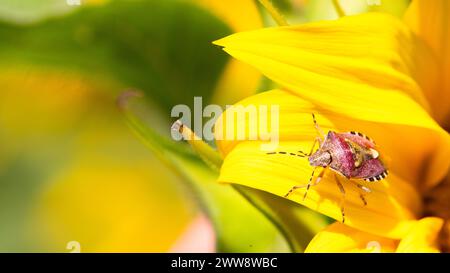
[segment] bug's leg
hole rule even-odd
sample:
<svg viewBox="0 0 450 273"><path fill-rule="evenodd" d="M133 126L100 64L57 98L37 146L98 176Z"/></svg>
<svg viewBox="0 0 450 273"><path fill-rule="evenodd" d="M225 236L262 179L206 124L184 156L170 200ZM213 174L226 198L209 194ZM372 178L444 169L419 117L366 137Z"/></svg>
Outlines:
<svg viewBox="0 0 450 273"><path fill-rule="evenodd" d="M310 185L312 180L314 176L314 172L316 171L316 168L314 168L310 178L309 177L309 181L307 185L296 185L291 188L284 196L285 197L287 197L296 190L299 189L306 187L308 188L308 185Z"/></svg>
<svg viewBox="0 0 450 273"><path fill-rule="evenodd" d="M342 216L342 223L345 223L345 209L344 211L345 195L346 193L344 187L340 181L339 180L338 176L335 173L335 178L337 185L338 186L341 193L341 197L340 204Z"/></svg>
<svg viewBox="0 0 450 273"><path fill-rule="evenodd" d="M364 194L360 193L359 196L362 201L364 206L368 206L366 205L368 204Z"/></svg>
<svg viewBox="0 0 450 273"><path fill-rule="evenodd" d="M305 185L296 185L292 187L284 196L286 198L297 189L305 187ZM312 178L313 179L316 168L314 168L310 177L308 184L306 185L307 189L308 190L312 182Z"/></svg>
<svg viewBox="0 0 450 273"><path fill-rule="evenodd" d="M314 181L314 183L311 183L311 178L310 180L306 187L306 190L302 200L305 200L307 196L309 190L311 186L315 186L316 185L320 182L324 175L326 168L323 168L322 170Z"/></svg>
<svg viewBox="0 0 450 273"><path fill-rule="evenodd" d="M306 191L303 199L304 201L306 197L310 187L313 186L317 185L321 180L325 172L326 168L322 169L322 170L313 182L312 181L314 175L315 168L311 176L308 184L304 185L297 185L291 188L288 192L284 197L288 197L291 193L297 189L306 187Z"/></svg>
<svg viewBox="0 0 450 273"><path fill-rule="evenodd" d="M371 190L367 187L362 185L355 181L349 180L353 183L359 188L362 192L359 193L360 198L365 206L367 206L367 201L365 197L365 192L366 194L371 193Z"/></svg>
<svg viewBox="0 0 450 273"><path fill-rule="evenodd" d="M320 138L323 139L325 135L320 127L317 122L315 116L313 112L312 115L312 116L315 128Z"/></svg>

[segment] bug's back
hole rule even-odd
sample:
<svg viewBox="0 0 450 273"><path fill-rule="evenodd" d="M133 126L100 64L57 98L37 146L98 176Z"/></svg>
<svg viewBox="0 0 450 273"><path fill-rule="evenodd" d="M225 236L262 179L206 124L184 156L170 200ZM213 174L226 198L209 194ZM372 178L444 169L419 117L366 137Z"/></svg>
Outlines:
<svg viewBox="0 0 450 273"><path fill-rule="evenodd" d="M371 139L360 133L353 132L345 133L338 133L330 131L325 140L321 149L326 149L331 154L332 160L330 164L330 168L340 173L349 179L354 178L364 179L367 181L377 181L385 178L388 175L386 169L378 156L378 152L375 149L375 144Z"/></svg>

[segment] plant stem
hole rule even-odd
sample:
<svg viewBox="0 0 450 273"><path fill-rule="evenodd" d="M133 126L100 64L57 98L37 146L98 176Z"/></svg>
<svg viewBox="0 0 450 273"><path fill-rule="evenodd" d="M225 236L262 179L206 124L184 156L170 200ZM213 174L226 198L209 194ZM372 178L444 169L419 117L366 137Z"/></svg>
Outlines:
<svg viewBox="0 0 450 273"><path fill-rule="evenodd" d="M219 153L215 150L209 145L199 138L191 129L186 126L179 120L178 120L173 124L171 129L177 131L182 134L184 139L190 144L193 149L202 159L204 161L211 167L216 170L219 170L221 165L223 161Z"/></svg>
<svg viewBox="0 0 450 273"><path fill-rule="evenodd" d="M344 11L342 7L339 2L339 0L333 0L332 2L335 9L339 17L342 17L346 16Z"/></svg>
<svg viewBox="0 0 450 273"><path fill-rule="evenodd" d="M275 8L270 0L259 0L259 1L271 16L279 26L288 26L288 24L284 17L279 12L276 8Z"/></svg>

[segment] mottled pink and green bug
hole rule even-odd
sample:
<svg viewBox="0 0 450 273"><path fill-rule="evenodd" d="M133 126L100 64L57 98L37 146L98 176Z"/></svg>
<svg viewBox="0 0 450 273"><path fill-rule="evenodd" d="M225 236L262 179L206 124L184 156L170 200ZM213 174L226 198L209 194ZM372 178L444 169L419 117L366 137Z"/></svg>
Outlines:
<svg viewBox="0 0 450 273"><path fill-rule="evenodd" d="M300 185L292 187L285 196L286 198L297 189L307 187L303 199L305 199L310 187L319 183L326 170L330 169L335 172L335 180L342 194L341 204L342 218L342 222L345 222L345 216L343 203L345 198L345 190L337 175L341 175L354 184L360 189L367 193L371 193L370 189L358 183L356 179L363 179L370 182L382 180L387 177L388 172L381 160L374 141L368 137L361 133L352 131L341 133L329 131L325 137L317 123L314 114L312 114L315 127L319 135L315 140L311 151L307 154L301 151L295 153L282 151L272 152L266 154L280 154L301 157L307 157L311 166L314 167L312 174L307 185ZM320 173L313 182L315 170L319 167L323 168ZM368 204L364 197L363 193L359 193L364 205ZM319 147L315 152L314 149L318 142Z"/></svg>

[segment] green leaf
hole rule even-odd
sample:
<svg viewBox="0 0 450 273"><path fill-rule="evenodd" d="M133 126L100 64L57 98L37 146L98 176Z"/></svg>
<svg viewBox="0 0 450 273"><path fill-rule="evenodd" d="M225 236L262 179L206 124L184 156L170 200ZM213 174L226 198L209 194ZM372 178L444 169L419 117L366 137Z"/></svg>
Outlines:
<svg viewBox="0 0 450 273"><path fill-rule="evenodd" d="M211 45L211 41L231 33L230 29L215 17L204 10L185 1L144 1L115 1L99 6L83 6L68 15L48 19L34 24L22 25L5 22L0 23L0 65L8 65L12 63L35 64L45 67L76 71L97 80L116 83L115 93L125 87L139 88L148 94L163 110L167 115L173 105L182 104L193 105L193 96L202 96L204 101L208 101L228 58L217 48Z"/></svg>

